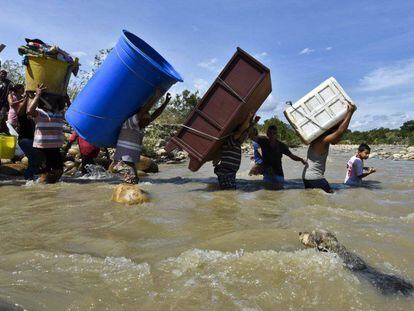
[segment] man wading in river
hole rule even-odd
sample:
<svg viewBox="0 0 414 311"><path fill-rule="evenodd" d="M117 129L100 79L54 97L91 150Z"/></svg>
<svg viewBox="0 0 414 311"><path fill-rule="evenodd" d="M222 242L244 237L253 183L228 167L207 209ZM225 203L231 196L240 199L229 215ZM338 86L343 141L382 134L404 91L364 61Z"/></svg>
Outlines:
<svg viewBox="0 0 414 311"><path fill-rule="evenodd" d="M225 140L218 158L213 160L214 172L217 176L220 189L227 190L236 189L236 174L240 167L241 159L241 145L250 133L249 133L256 123L261 119L257 115L253 120L253 113L250 113L248 118L238 127L236 131Z"/></svg>
<svg viewBox="0 0 414 311"><path fill-rule="evenodd" d="M277 139L277 128L274 124L268 127L267 133L267 137L261 137L257 139L257 143L258 143L262 152L263 166L263 180L270 188L275 189L282 189L284 185L284 175L282 165L282 156L285 155L295 161L299 161L306 165L306 161L300 157L293 154L289 149L287 145Z"/></svg>
<svg viewBox="0 0 414 311"><path fill-rule="evenodd" d="M305 167L302 175L305 188L318 188L323 190L328 193L332 193L333 191L324 176L329 149L330 144L337 144L341 139L348 127L353 114L356 110L356 106L352 105L348 100L348 109L345 118L339 126L328 131L310 144L307 154L307 164Z"/></svg>

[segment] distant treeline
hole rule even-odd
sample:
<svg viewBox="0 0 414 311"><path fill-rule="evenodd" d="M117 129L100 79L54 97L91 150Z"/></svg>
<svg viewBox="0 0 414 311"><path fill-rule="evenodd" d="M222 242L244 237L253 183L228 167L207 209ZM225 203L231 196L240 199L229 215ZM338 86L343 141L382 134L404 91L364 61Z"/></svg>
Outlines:
<svg viewBox="0 0 414 311"><path fill-rule="evenodd" d="M347 131L345 135L343 136L342 143L347 144L360 144L361 142L365 142L369 144L393 144L414 145L414 120L405 122L399 129L394 129L382 128L374 129L367 131Z"/></svg>
<svg viewBox="0 0 414 311"><path fill-rule="evenodd" d="M341 141L341 144L359 144L364 142L370 144L391 144L414 145L414 120L405 122L399 129L378 128L366 131L354 131L348 130L344 135ZM275 125L278 127L279 135L280 139L290 146L296 146L302 143L291 126L283 122L276 117L274 117L267 120L261 125L258 128L262 134L266 133L268 126Z"/></svg>

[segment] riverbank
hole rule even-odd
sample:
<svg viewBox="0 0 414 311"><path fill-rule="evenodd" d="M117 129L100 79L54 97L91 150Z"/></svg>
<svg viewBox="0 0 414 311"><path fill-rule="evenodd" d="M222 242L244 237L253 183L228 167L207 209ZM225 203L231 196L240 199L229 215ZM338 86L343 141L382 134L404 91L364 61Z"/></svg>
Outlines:
<svg viewBox="0 0 414 311"><path fill-rule="evenodd" d="M371 151L370 158L374 158L396 160L407 160L414 161L414 146L396 145L370 145ZM358 149L358 145L336 145L331 147L331 149L337 151L354 151Z"/></svg>

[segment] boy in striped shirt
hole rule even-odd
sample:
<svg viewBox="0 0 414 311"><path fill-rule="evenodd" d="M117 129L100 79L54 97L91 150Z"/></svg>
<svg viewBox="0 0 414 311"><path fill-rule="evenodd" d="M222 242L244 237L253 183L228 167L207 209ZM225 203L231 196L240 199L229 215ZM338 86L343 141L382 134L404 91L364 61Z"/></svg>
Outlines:
<svg viewBox="0 0 414 311"><path fill-rule="evenodd" d="M236 189L236 174L240 167L241 159L241 145L248 135L251 128L259 121L260 117L256 116L253 120L253 113L250 113L248 118L238 128L235 133L231 135L224 141L219 158L213 161L214 168L214 172L217 176L220 189L225 190Z"/></svg>
<svg viewBox="0 0 414 311"><path fill-rule="evenodd" d="M63 172L63 161L60 150L64 142L64 134L63 130L64 120L64 115L63 111L66 103L68 101L66 97L46 94L43 92L47 89L41 84L36 90L33 98L33 93L28 92L29 99L29 103L27 107L27 112L28 116L32 117L35 123L35 129L33 145L35 149L43 154L46 160L46 166L42 174L39 179L39 182L46 183L54 183L59 180Z"/></svg>

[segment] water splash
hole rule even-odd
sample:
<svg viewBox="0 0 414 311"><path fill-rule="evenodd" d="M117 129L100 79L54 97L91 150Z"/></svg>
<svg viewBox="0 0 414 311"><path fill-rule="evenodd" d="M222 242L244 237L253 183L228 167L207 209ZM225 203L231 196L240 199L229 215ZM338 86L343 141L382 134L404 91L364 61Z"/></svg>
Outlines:
<svg viewBox="0 0 414 311"><path fill-rule="evenodd" d="M88 164L84 167L87 171L87 173L82 176L81 179L98 180L104 180L113 179L114 176L109 172L105 170L105 168L99 165Z"/></svg>

